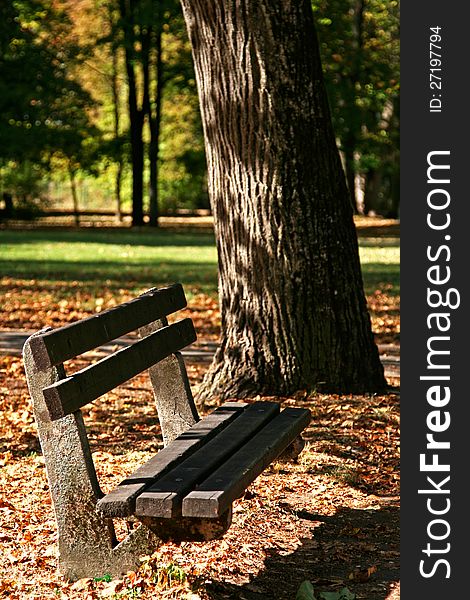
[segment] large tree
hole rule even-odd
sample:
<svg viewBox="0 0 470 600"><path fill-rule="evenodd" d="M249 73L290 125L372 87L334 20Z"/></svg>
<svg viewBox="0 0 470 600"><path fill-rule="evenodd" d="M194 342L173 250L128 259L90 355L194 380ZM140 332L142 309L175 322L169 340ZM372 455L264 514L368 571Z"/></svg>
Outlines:
<svg viewBox="0 0 470 600"><path fill-rule="evenodd" d="M385 382L366 307L350 199L335 142L323 78L310 0L222 0L213 3L202 0L181 0L192 46L203 121L209 176L209 193L214 214L219 264L219 290L222 319L222 341L203 385L203 393L227 397L241 397L256 394L286 394L302 388L361 392L382 389Z"/></svg>

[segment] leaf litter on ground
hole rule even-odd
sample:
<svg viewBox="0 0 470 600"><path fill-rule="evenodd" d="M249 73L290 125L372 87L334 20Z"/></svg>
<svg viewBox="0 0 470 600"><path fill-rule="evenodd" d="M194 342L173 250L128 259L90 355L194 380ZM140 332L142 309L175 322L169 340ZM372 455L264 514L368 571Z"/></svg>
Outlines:
<svg viewBox="0 0 470 600"><path fill-rule="evenodd" d="M275 463L256 480L234 507L233 524L223 539L204 543L163 544L144 560L138 573L109 582L89 580L81 592L57 575L56 530L43 459L39 447L20 357L0 357L1 384L0 457L1 471L0 532L3 551L0 563L1 595L7 598L80 598L87 597L196 598L205 599L240 598L254 587L262 597L292 600L302 580L312 581L317 590L336 592L346 586L351 587L358 599L382 600L398 577L399 396L394 393L378 396L299 394L294 397L276 399L284 406L295 405L308 407L312 413L312 423L305 433L306 447L296 462ZM100 485L106 493L162 446L161 434L152 404L152 391L145 375L140 375L83 410ZM189 363L188 370L193 387L200 382L206 366ZM364 581L349 575L366 571L373 566L378 569ZM87 361L78 358L70 368L82 368ZM168 564L185 577L169 576ZM202 413L209 409L199 406Z"/></svg>

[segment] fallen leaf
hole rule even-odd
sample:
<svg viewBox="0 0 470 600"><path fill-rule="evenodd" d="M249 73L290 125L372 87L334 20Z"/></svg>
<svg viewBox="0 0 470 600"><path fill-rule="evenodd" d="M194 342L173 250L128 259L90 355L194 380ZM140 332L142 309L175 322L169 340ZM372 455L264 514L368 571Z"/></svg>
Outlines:
<svg viewBox="0 0 470 600"><path fill-rule="evenodd" d="M372 574L377 571L377 567L374 565L367 568L362 569L358 568L349 574L348 579L356 582L363 583L369 580Z"/></svg>

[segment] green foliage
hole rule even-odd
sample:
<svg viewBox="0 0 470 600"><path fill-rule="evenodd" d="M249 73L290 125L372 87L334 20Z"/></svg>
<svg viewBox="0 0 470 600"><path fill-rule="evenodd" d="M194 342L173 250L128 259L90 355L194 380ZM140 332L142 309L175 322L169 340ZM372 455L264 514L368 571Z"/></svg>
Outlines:
<svg viewBox="0 0 470 600"><path fill-rule="evenodd" d="M314 589L310 581L306 580L300 586L297 592L295 600L315 600Z"/></svg>
<svg viewBox="0 0 470 600"><path fill-rule="evenodd" d="M102 577L95 577L94 580L96 582L104 582L108 583L112 581L112 577L109 573L105 573Z"/></svg>
<svg viewBox="0 0 470 600"><path fill-rule="evenodd" d="M334 125L341 149L351 164L346 164L346 168L365 175L380 171L382 185L391 185L390 180L398 173L399 99L399 4L397 0L386 2L382 0L313 0L323 65Z"/></svg>
<svg viewBox="0 0 470 600"><path fill-rule="evenodd" d="M55 10L52 2L45 0L24 0L1 4L0 12L0 133L2 141L0 148L0 160L28 161L39 163L47 162L55 152L60 152L66 156L73 156L77 163L81 161L82 148L97 131L90 126L87 111L91 105L91 98L70 75L70 66L79 60L82 49L67 41L67 21L64 13Z"/></svg>
<svg viewBox="0 0 470 600"><path fill-rule="evenodd" d="M355 600L356 594L352 593L348 588L344 587L338 592L320 592L318 598L320 600Z"/></svg>
<svg viewBox="0 0 470 600"><path fill-rule="evenodd" d="M158 569L157 578L158 583L167 587L171 587L175 583L181 583L185 582L186 578L186 574L182 568L177 565L173 563L169 563L169 564L165 566Z"/></svg>
<svg viewBox="0 0 470 600"><path fill-rule="evenodd" d="M43 204L46 191L45 178L47 171L43 165L27 160L20 162L10 160L4 162L0 169L0 191L9 193L16 196L15 208L18 209L31 211L32 214Z"/></svg>
<svg viewBox="0 0 470 600"><path fill-rule="evenodd" d="M204 145L191 52L179 3L175 0L135 0L131 24L120 15L120 0L83 0L79 3L50 0L15 0L0 4L0 188L16 195L15 202L31 204L45 195L44 180L74 176L83 179L90 174L99 177L98 188L112 191L116 185L116 174L121 172L122 205L129 207L131 145L129 128L127 75L124 54L129 51L139 85L144 79L145 39L150 30L161 33L162 47L161 129L159 138L158 187L161 211L208 207ZM397 0L312 0L334 124L341 149L350 157L347 167L366 177L368 189L385 198L391 195L397 177L398 153L399 56ZM145 155L150 142L149 115L156 120L156 66L155 49L149 55L152 74L143 138ZM147 159L143 179L148 180L149 163ZM131 25L135 35L125 36ZM141 92L138 99L141 107L144 100Z"/></svg>
<svg viewBox="0 0 470 600"><path fill-rule="evenodd" d="M314 590L314 589L310 581L306 580L301 585L296 595L296 600L355 600L356 595L347 588L345 587L337 592L319 592L316 596Z"/></svg>

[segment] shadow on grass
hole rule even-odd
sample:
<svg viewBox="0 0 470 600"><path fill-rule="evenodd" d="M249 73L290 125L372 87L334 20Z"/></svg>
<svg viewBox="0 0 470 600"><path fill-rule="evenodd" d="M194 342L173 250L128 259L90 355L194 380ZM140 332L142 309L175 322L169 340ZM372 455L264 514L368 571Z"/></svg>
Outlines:
<svg viewBox="0 0 470 600"><path fill-rule="evenodd" d="M40 282L55 281L79 282L79 286L101 286L105 283L107 287L124 287L131 289L142 286L147 288L181 281L186 287L197 286L206 291L217 291L217 265L212 262L193 262L175 261L170 256L167 260L144 263L137 262L126 264L121 261L106 260L101 262L77 262L62 260L29 261L12 259L0 261L0 277L22 277ZM372 294L377 290L386 290L389 295L399 296L399 265L378 263L369 263L362 266L365 290L365 294Z"/></svg>
<svg viewBox="0 0 470 600"><path fill-rule="evenodd" d="M183 232L163 230L157 230L150 232L128 231L98 230L33 230L23 231L17 230L15 231L0 231L0 239L2 244L66 243L88 243L122 245L159 247L160 246L215 246L215 238L212 233L202 232Z"/></svg>
<svg viewBox="0 0 470 600"><path fill-rule="evenodd" d="M396 296L400 296L400 265L396 263L365 263L361 265L365 291L366 294L372 294L377 290L386 290L389 295Z"/></svg>
<svg viewBox="0 0 470 600"><path fill-rule="evenodd" d="M121 261L107 260L99 263L95 262L76 262L61 260L30 261L26 260L7 260L0 261L0 276L33 279L37 282L44 282L54 280L72 282L77 282L80 286L104 284L108 287L117 286L133 287L140 285L151 287L168 283L183 282L186 286L199 285L216 289L217 283L217 265L211 262L196 262L190 263L175 261L170 258L167 260L144 264L135 263L125 264Z"/></svg>
<svg viewBox="0 0 470 600"><path fill-rule="evenodd" d="M316 591L335 591L347 586L356 595L357 599L384 600L395 582L399 581L399 511L396 506L372 510L341 508L332 516L317 515L304 511L293 511L296 517L318 523L311 537L303 539L300 547L290 554L279 553L273 549L269 551L264 570L247 584L238 585L220 582L211 582L207 588L209 598L216 600L226 599L241 600L293 600L300 585L304 580L309 580ZM377 569L370 577L363 575L365 581L359 582L349 578L356 570L366 571L372 567Z"/></svg>

